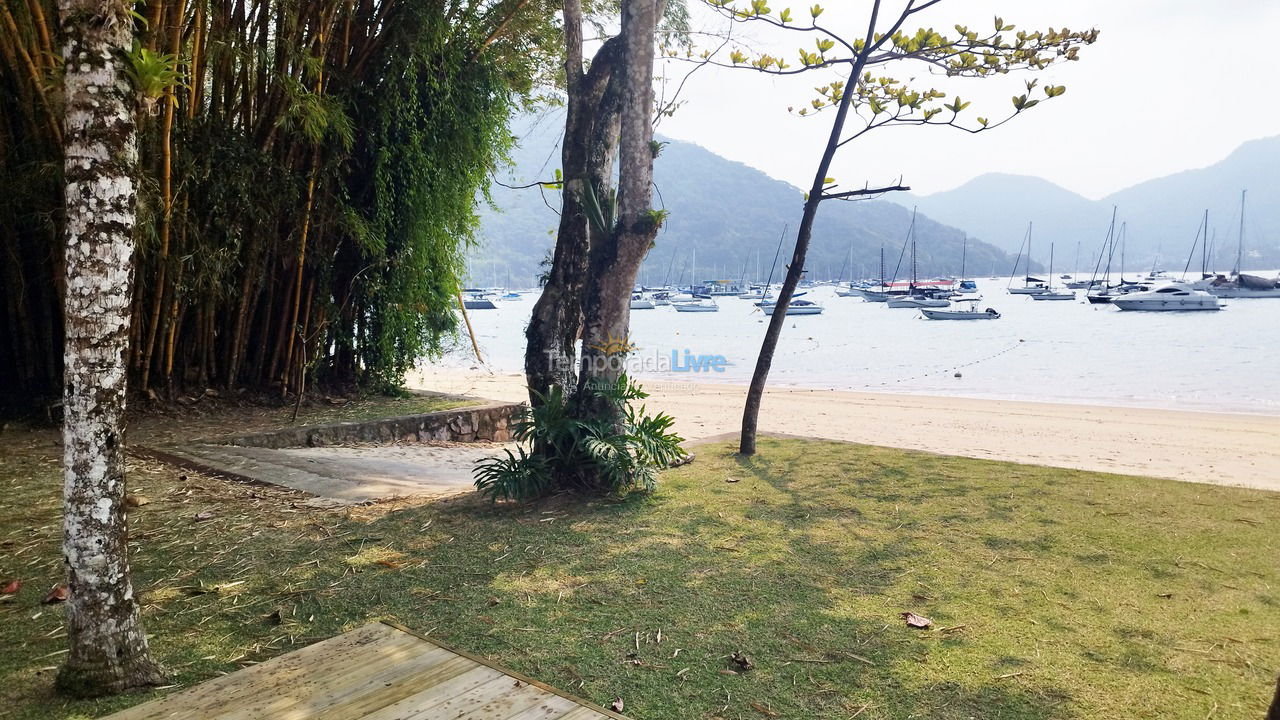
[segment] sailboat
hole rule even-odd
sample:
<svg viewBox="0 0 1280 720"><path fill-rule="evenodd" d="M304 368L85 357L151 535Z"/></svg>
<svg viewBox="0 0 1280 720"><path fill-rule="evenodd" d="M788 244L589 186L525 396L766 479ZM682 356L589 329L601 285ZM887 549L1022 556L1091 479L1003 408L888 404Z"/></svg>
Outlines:
<svg viewBox="0 0 1280 720"><path fill-rule="evenodd" d="M1053 260L1054 254L1054 244L1051 242L1051 253L1047 276L1049 281L1044 292L1032 294L1031 296L1033 300L1042 301L1060 301L1075 300L1075 295L1073 291L1063 292L1055 292L1052 283Z"/></svg>
<svg viewBox="0 0 1280 720"><path fill-rule="evenodd" d="M960 293L967 294L977 293L978 288L975 281L966 277L967 243L967 233L963 236L962 245L962 264L960 277L956 286L956 290ZM965 300L978 298L974 297L961 297L953 297L953 300L961 299Z"/></svg>
<svg viewBox="0 0 1280 720"><path fill-rule="evenodd" d="M1035 295L1046 291L1043 281L1030 276L1031 246L1032 223L1029 222L1024 242L1027 252L1027 262L1023 288L1012 287L1012 276L1007 291L1011 294ZM1020 246L1019 255L1015 260L1015 265L1011 275L1016 274L1018 263L1021 258L1021 248Z"/></svg>
<svg viewBox="0 0 1280 720"><path fill-rule="evenodd" d="M949 300L929 296L917 290L918 276L917 271L916 242L913 234L911 240L911 279L907 296L898 296L889 298L885 304L890 308L938 308L950 306Z"/></svg>
<svg viewBox="0 0 1280 720"><path fill-rule="evenodd" d="M1230 277L1217 276L1206 289L1212 294L1221 298L1280 298L1280 278L1273 279L1242 273L1242 267L1245 225L1245 202L1247 190L1242 190L1238 244L1236 261Z"/></svg>
<svg viewBox="0 0 1280 720"><path fill-rule="evenodd" d="M1110 304L1118 293L1113 293L1110 284L1110 278L1111 264L1115 248L1115 225L1117 210L1113 205L1113 215L1090 282L1090 290L1086 292L1086 299L1091 304ZM1105 254L1107 261L1101 280L1097 280L1098 268ZM1102 290L1095 290L1100 283Z"/></svg>

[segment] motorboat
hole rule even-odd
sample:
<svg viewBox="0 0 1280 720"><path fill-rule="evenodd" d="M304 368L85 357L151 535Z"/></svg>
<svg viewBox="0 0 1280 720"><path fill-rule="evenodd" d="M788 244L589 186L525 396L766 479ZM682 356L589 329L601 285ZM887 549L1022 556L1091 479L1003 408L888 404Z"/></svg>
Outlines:
<svg viewBox="0 0 1280 720"><path fill-rule="evenodd" d="M811 301L800 299L793 299L788 305L786 313L787 316L798 315L814 315L823 313L823 307ZM762 303L758 305L766 316L771 316L776 308L776 304L772 303Z"/></svg>
<svg viewBox="0 0 1280 720"><path fill-rule="evenodd" d="M463 305L466 310L490 310L498 308L491 298L481 293L475 293L464 298Z"/></svg>
<svg viewBox="0 0 1280 720"><path fill-rule="evenodd" d="M1041 293L1031 294L1032 299L1038 301L1066 301L1073 300L1077 297L1074 292L1059 292L1048 290Z"/></svg>
<svg viewBox="0 0 1280 720"><path fill-rule="evenodd" d="M714 300L708 298L704 299L684 302L672 302L672 306L679 312L716 312L720 309Z"/></svg>
<svg viewBox="0 0 1280 720"><path fill-rule="evenodd" d="M640 294L634 294L630 302L630 310L654 309L656 307L654 301L645 297Z"/></svg>
<svg viewBox="0 0 1280 720"><path fill-rule="evenodd" d="M886 300L887 306L891 308L944 308L949 306L950 302L946 299L934 298L922 295L914 295L910 296L905 296L893 297Z"/></svg>
<svg viewBox="0 0 1280 720"><path fill-rule="evenodd" d="M993 308L979 311L973 306L967 309L956 308L948 309L920 308L925 318L932 320L987 320L998 319L1002 316Z"/></svg>
<svg viewBox="0 0 1280 720"><path fill-rule="evenodd" d="M1112 304L1122 310L1163 311L1185 311L1218 310L1222 308L1219 298L1207 292L1195 289L1184 283L1171 283L1149 291L1137 292L1116 296L1112 300Z"/></svg>

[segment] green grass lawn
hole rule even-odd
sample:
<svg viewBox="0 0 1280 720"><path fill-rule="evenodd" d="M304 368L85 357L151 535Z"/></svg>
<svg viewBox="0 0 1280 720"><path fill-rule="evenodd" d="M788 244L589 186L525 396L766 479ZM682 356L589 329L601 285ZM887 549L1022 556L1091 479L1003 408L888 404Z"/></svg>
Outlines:
<svg viewBox="0 0 1280 720"><path fill-rule="evenodd" d="M810 718L991 719L1262 718L1280 660L1280 494L957 458L846 444L765 439L755 460L740 460L725 446L702 447L694 464L665 474L657 493L619 501L494 507L469 497L442 503L321 511L291 506L300 497L286 491L228 483L141 461L133 463L131 483L152 502L132 511L136 579L155 651L182 686L341 632L373 618L389 618L604 705L621 695L628 714L639 720ZM4 440L0 580L20 576L26 587L0 609L0 713L29 719L94 716L144 700L146 696L67 704L49 693L64 641L62 611L38 600L58 576L58 466L50 435L32 433ZM898 615L906 610L930 617L932 630L909 629ZM740 671L728 657L736 651L749 655L754 669Z"/></svg>

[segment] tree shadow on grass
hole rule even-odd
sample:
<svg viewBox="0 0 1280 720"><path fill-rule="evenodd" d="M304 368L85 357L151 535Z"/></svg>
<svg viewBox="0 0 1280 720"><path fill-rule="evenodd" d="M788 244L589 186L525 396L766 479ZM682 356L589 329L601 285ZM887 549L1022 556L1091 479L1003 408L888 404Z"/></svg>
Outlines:
<svg viewBox="0 0 1280 720"><path fill-rule="evenodd" d="M994 657L987 678L958 679L936 671L935 652L967 643L962 634L909 630L896 613L914 606L912 596L894 582L912 569L923 540L914 532L893 532L893 523L915 523L911 517L893 518L893 505L919 501L920 495L900 479L878 482L874 466L845 468L860 481L852 490L879 495L866 507L836 501L851 491L847 483L800 477L807 460L766 451L762 457L728 463L729 477L702 478L697 465L657 495L581 503L557 501L517 507L460 502L442 508L432 528L448 538L431 548L426 564L377 577L378 588L353 586L348 591L368 601L367 613L393 616L414 628L433 629L451 643L491 656L529 674L601 703L623 695L628 712L638 718L759 717L777 713L782 717L971 718L1058 720L1073 717L1063 692L1040 680L1028 687ZM388 518L372 525L372 536L398 536L421 517ZM924 496L952 501L974 489L939 480ZM737 651L750 657L750 670L729 658ZM422 603L405 602L405 596L428 599Z"/></svg>

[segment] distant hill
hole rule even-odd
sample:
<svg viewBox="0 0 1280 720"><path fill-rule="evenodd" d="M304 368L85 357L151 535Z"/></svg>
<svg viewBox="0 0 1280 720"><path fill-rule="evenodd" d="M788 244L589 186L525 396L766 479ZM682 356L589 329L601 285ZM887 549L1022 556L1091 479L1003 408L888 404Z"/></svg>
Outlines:
<svg viewBox="0 0 1280 720"><path fill-rule="evenodd" d="M982 175L956 189L921 197L898 197L895 201L915 206L938 221L964 228L976 236L1010 252L1017 252L1029 220L1034 223L1034 252L1036 259L1046 260L1049 241L1057 244L1058 258L1073 258L1077 241L1082 242L1082 259L1096 254L1105 235L1113 204L1120 219L1128 222L1127 256L1131 269L1149 268L1159 253L1162 268L1180 271L1185 264L1203 211L1209 208L1214 246L1213 268L1229 271L1236 260L1241 189L1248 189L1245 230L1245 268L1273 269L1280 266L1280 136L1246 142L1226 158L1213 165L1147 181L1095 202L1039 178L997 174ZM1199 249L1191 267L1199 268Z"/></svg>
<svg viewBox="0 0 1280 720"><path fill-rule="evenodd" d="M714 278L740 278L745 271L749 279L767 276L785 226L787 232L774 281L780 279L783 265L789 260L803 203L803 190L689 143L669 140L655 163L655 205L671 212L640 275L645 284L681 283ZM470 254L470 266L474 284L529 286L553 244L559 204L558 190L515 189L493 186L492 196L495 207L481 209L481 245ZM894 272L911 219L911 211L896 203L881 200L858 202L829 201L820 209L806 265L813 280L878 276L880 249L884 248L888 275ZM921 276L960 274L963 253L970 276L1008 272L1015 258L991 245L971 239L964 251L964 232L921 215L917 220L918 267ZM522 140L505 183L518 186L551 177L559 166L558 144L563 115L551 112L534 121L524 118L516 129ZM897 277L906 278L911 271L905 258Z"/></svg>

